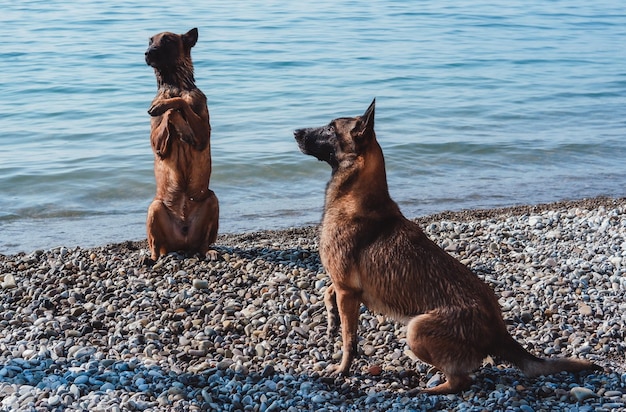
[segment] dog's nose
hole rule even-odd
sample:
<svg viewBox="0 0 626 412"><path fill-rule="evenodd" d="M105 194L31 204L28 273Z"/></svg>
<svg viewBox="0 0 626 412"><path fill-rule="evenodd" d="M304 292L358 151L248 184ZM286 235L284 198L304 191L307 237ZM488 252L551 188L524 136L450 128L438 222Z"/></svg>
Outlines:
<svg viewBox="0 0 626 412"><path fill-rule="evenodd" d="M152 47L149 47L145 52L145 60L148 65L150 65L154 59L155 51L156 50Z"/></svg>

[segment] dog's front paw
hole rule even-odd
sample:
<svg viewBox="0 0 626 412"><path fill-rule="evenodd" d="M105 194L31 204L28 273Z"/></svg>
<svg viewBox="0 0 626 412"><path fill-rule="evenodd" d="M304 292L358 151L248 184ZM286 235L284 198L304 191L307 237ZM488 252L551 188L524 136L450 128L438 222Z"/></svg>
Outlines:
<svg viewBox="0 0 626 412"><path fill-rule="evenodd" d="M326 373L330 376L334 378L344 378L349 376L350 375L349 370L349 368L343 368L341 364L331 364L326 367Z"/></svg>
<svg viewBox="0 0 626 412"><path fill-rule="evenodd" d="M169 109L169 106L165 104L153 104L148 110L148 114L153 117L162 115L164 113Z"/></svg>
<svg viewBox="0 0 626 412"><path fill-rule="evenodd" d="M220 257L220 255L218 251L211 249L206 252L205 257L207 261L218 261Z"/></svg>
<svg viewBox="0 0 626 412"><path fill-rule="evenodd" d="M180 137L181 141L195 148L197 145L197 140L195 139L195 135L192 133L187 133L183 134L180 134Z"/></svg>

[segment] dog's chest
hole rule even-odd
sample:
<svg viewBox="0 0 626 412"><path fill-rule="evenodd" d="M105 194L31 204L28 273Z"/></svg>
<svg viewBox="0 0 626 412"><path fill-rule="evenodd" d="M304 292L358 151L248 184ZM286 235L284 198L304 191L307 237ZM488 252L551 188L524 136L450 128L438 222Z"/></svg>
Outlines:
<svg viewBox="0 0 626 412"><path fill-rule="evenodd" d="M405 317L402 310L390 306L385 297L393 295L389 289L390 283L384 282L384 278L375 273L377 269L369 265L371 260L366 249L365 251L359 242L363 235L361 228L344 224L327 225L326 221L322 227L322 232L320 236L320 256L323 265L337 290L351 291L357 293L362 302L371 310L378 313L383 313L397 320L404 321Z"/></svg>
<svg viewBox="0 0 626 412"><path fill-rule="evenodd" d="M177 97L182 97L186 90L181 89L178 87L170 85L164 85L158 89L155 99L167 99Z"/></svg>
<svg viewBox="0 0 626 412"><path fill-rule="evenodd" d="M358 231L356 227L352 225L331 220L324 219L320 236L320 257L324 267L331 277L334 283L344 283L356 286L361 282L354 276L358 276L355 270L357 265L357 247Z"/></svg>

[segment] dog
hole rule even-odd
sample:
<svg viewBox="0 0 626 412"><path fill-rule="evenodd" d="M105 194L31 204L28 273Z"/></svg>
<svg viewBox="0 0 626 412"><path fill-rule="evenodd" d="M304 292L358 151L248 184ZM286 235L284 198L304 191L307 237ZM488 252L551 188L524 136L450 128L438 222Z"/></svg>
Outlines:
<svg viewBox="0 0 626 412"><path fill-rule="evenodd" d="M472 382L470 375L489 354L516 364L528 376L546 375L562 371L573 372L600 369L589 361L569 358L549 359L538 358L526 351L508 332L496 296L490 287L469 269L430 240L417 224L405 218L389 195L383 154L374 131L375 99L362 116L336 118L324 127L299 129L293 133L301 151L329 164L333 175L327 184L319 245L320 259L332 282L325 294L324 299L328 314L329 331L336 329L338 316L342 329L342 360L333 370L334 375L348 375L351 364L357 352L357 328L361 302L371 311L384 314L407 325L407 343L414 354L421 360L434 366L446 375L446 381L432 388L411 390L410 393L447 394L468 390Z"/></svg>
<svg viewBox="0 0 626 412"><path fill-rule="evenodd" d="M209 187L212 168L210 142L211 129L206 95L195 85L194 70L190 51L197 41L199 31L195 28L184 34L163 32L151 37L145 55L145 62L154 69L157 81L158 91L148 111L151 118L151 129L150 140L154 155L154 169L156 184L156 194L148 210L146 226L152 263L160 257L174 250L211 256L215 252L208 249L216 240L218 228L219 206L217 197Z"/></svg>

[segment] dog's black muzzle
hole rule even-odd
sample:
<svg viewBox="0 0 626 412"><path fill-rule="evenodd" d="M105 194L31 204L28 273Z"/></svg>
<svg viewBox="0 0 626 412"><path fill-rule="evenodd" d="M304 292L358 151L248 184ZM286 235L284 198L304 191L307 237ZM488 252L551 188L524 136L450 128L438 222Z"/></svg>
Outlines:
<svg viewBox="0 0 626 412"><path fill-rule="evenodd" d="M294 131L294 136L296 140L301 151L305 154L314 156L318 157L317 154L322 143L318 132L318 128L306 128L304 129L299 129Z"/></svg>
<svg viewBox="0 0 626 412"><path fill-rule="evenodd" d="M294 136L302 153L316 157L318 160L327 162L333 166L335 149L330 139L323 133L325 128L306 128L304 129L299 129L294 131Z"/></svg>
<svg viewBox="0 0 626 412"><path fill-rule="evenodd" d="M305 150L306 144L305 146L306 137L306 133L307 129L298 129L294 131L294 137L300 149L304 154L308 154Z"/></svg>
<svg viewBox="0 0 626 412"><path fill-rule="evenodd" d="M145 55L145 60L148 65L155 67L157 63L158 57L158 49L154 47L150 47L146 50Z"/></svg>

